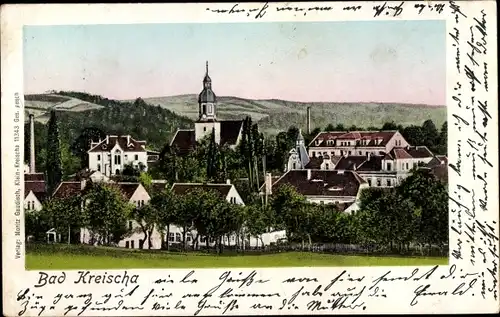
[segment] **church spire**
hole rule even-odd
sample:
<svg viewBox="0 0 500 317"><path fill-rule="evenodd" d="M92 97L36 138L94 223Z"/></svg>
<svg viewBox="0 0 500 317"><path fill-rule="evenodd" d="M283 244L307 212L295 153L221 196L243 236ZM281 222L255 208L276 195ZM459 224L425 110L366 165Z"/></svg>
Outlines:
<svg viewBox="0 0 500 317"><path fill-rule="evenodd" d="M208 61L206 61L206 73L203 82L203 87L206 89L211 89L211 79L209 75L208 68Z"/></svg>

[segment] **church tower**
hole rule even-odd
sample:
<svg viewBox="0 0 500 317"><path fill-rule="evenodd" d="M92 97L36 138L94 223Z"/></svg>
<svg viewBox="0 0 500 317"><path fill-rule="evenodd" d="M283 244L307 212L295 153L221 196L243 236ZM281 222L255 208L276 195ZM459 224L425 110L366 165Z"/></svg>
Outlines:
<svg viewBox="0 0 500 317"><path fill-rule="evenodd" d="M206 63L206 71L205 76L203 80L203 89L199 96L198 100L199 108L199 121L211 121L216 120L216 96L212 89L212 81L209 75L208 70L208 60Z"/></svg>
<svg viewBox="0 0 500 317"><path fill-rule="evenodd" d="M217 99L215 94L212 89L212 81L209 75L208 68L208 60L206 63L206 71L205 76L203 80L203 88L202 92L198 95L199 115L198 121L195 124L195 138L197 142L202 139L207 135L214 131L215 135L215 139L216 143L220 143L220 122L217 121L216 115Z"/></svg>

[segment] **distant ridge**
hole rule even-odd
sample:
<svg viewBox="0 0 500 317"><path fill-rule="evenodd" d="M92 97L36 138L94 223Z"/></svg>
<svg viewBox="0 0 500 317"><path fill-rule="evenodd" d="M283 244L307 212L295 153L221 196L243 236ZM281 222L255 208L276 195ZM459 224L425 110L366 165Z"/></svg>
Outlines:
<svg viewBox="0 0 500 317"><path fill-rule="evenodd" d="M259 121L259 128L268 134L286 130L292 125L304 129L306 125L306 115L307 107L311 106L311 129L318 127L323 129L329 124L350 126L355 125L359 127L380 126L387 122L394 121L401 125L421 124L428 119L432 119L438 127L446 120L446 106L440 106L421 104L387 103L373 102L301 102L276 99L249 99L232 96L219 96L217 114L219 119L240 119L250 115L254 121ZM197 94L184 94L182 95L143 98L148 103L160 106L180 115L185 116L194 120L198 117Z"/></svg>
<svg viewBox="0 0 500 317"><path fill-rule="evenodd" d="M300 102L275 99L249 99L232 96L220 96L218 100L217 117L223 120L235 120L250 116L255 121L259 121L259 127L265 134L275 134L280 131L286 131L291 125L306 130L306 115L307 107L311 106L311 129L319 128L323 129L329 124L342 124L347 127L354 125L361 128L376 127L381 127L384 123L393 121L404 126L415 124L420 125L426 120L431 119L437 126L441 126L446 120L447 110L445 106L438 106L419 104L409 104L366 102L353 103L347 102ZM73 96L87 96L80 92L58 94L54 93L25 95L26 110L34 114L37 121L44 123L48 120L48 111L53 108L68 112L82 112L102 109L105 104L101 102L90 102L97 100L92 97L85 97L74 98ZM192 120L196 120L198 116L197 94L185 94L175 96L142 98L149 106L159 106L170 111L175 115ZM133 102L134 100L115 101L116 104ZM78 98L88 99L87 101Z"/></svg>

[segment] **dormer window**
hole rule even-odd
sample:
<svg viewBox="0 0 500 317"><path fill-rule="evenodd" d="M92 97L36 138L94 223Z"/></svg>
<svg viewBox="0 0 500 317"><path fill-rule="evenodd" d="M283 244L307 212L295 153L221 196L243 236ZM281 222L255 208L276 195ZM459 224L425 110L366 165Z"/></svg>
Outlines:
<svg viewBox="0 0 500 317"><path fill-rule="evenodd" d="M107 145L105 144L103 144L102 147L103 150L106 150L107 149Z"/></svg>

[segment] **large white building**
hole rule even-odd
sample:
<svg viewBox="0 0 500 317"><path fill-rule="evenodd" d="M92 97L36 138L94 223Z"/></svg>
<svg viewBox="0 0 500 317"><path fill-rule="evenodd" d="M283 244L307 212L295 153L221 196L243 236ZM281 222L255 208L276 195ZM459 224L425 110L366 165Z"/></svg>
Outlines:
<svg viewBox="0 0 500 317"><path fill-rule="evenodd" d="M369 155L367 154L378 155L388 153L395 147L405 147L410 146L399 131L334 131L332 132L320 132L309 144L309 156L312 158L328 155L329 156L340 156Z"/></svg>
<svg viewBox="0 0 500 317"><path fill-rule="evenodd" d="M186 154L193 150L198 142L214 131L215 143L223 145L227 145L231 148L235 148L241 140L243 124L243 120L221 120L217 119L217 98L212 89L212 81L208 73L208 63L207 61L205 78L203 80L203 89L198 97L199 117L195 124L195 129L178 129L169 146L176 148L179 154Z"/></svg>
<svg viewBox="0 0 500 317"><path fill-rule="evenodd" d="M89 170L98 171L108 177L114 175L120 174L127 164L130 164L135 167L141 167L147 170L148 164L148 152L145 147L146 145L146 141L140 141L136 140L129 135L116 136L114 135L108 135L104 140L100 140L97 142L92 142L90 150L88 151L89 159Z"/></svg>

